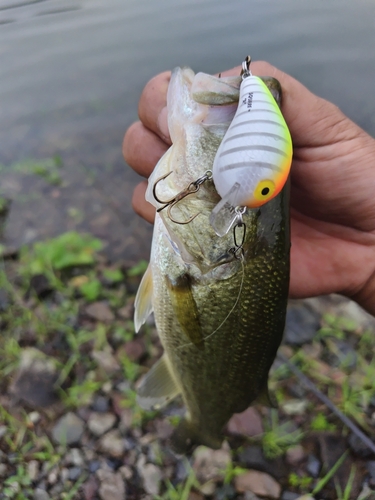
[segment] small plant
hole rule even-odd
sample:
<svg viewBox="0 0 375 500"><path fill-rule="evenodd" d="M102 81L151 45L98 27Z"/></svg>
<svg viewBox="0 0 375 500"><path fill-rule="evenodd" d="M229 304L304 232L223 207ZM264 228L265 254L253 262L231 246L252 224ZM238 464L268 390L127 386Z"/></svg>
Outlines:
<svg viewBox="0 0 375 500"><path fill-rule="evenodd" d="M313 480L314 479L308 476L300 476L293 472L289 475L288 482L289 480L289 485L293 487L293 488L297 488L305 492L308 491L309 487L310 487Z"/></svg>
<svg viewBox="0 0 375 500"><path fill-rule="evenodd" d="M325 314L323 317L323 327L317 331L317 337L318 339L322 340L328 337L333 337L341 340L345 340L345 331L355 331L357 327L356 323L349 319L335 316L331 314Z"/></svg>
<svg viewBox="0 0 375 500"><path fill-rule="evenodd" d="M21 252L21 272L29 276L44 274L49 277L53 276L53 272L72 267L91 265L95 263L96 258L95 253L99 251L102 247L101 241L87 234L82 234L72 231L63 234L55 238L42 242L35 243L31 248L24 248Z"/></svg>
<svg viewBox="0 0 375 500"><path fill-rule="evenodd" d="M326 417L323 413L318 413L313 419L311 423L311 429L315 431L332 431L336 429L336 428L335 424L328 422L327 418Z"/></svg>
<svg viewBox="0 0 375 500"><path fill-rule="evenodd" d="M287 450L289 448L299 443L303 436L303 432L296 430L297 431L288 432L288 422L279 426L277 413L275 410L271 410L271 423L265 431L262 437L262 445L265 456L270 459L274 459L284 454Z"/></svg>

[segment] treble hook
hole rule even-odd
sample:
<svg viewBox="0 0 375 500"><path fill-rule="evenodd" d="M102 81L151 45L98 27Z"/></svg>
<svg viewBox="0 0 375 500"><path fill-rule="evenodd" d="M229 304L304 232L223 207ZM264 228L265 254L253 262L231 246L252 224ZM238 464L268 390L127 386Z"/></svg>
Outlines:
<svg viewBox="0 0 375 500"><path fill-rule="evenodd" d="M179 221L174 218L171 213L172 208L183 199L189 195L197 192L200 188L201 184L212 177L212 171L207 171L204 176L201 177L195 181L190 183L187 187L181 191L176 195L168 200L160 200L156 194L156 187L159 182L167 178L173 171L172 171L157 179L154 184L153 189L153 195L155 199L158 203L164 205L157 210L158 213L168 207L167 214L171 221L178 224L187 224L191 222L198 216L200 212L192 216L185 221Z"/></svg>

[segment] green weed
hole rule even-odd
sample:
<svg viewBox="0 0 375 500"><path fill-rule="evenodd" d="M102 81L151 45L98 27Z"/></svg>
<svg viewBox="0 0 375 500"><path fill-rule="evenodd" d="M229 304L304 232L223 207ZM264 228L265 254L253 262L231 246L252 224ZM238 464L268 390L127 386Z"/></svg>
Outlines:
<svg viewBox="0 0 375 500"><path fill-rule="evenodd" d="M312 419L311 424L311 429L315 431L331 431L336 430L336 425L332 423L328 422L327 418L326 417L323 413L319 413Z"/></svg>
<svg viewBox="0 0 375 500"><path fill-rule="evenodd" d="M279 426L277 411L271 409L271 424L266 426L265 432L262 437L262 445L265 456L270 459L274 459L284 454L287 450L289 448L299 443L303 436L302 432L298 430L292 432L288 432L288 422Z"/></svg>

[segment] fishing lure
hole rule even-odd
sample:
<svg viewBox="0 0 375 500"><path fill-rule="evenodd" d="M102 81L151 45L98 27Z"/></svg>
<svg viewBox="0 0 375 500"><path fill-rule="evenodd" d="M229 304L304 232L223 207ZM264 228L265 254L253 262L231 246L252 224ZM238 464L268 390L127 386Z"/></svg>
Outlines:
<svg viewBox="0 0 375 500"><path fill-rule="evenodd" d="M238 218L234 208L238 207L257 208L274 198L282 189L288 177L292 160L292 142L289 130L277 103L262 79L251 74L250 67L250 56L242 64L242 82L240 88L239 104L234 117L217 151L212 169L214 186L222 199L214 209L211 216L211 223L218 235L221 236L226 233Z"/></svg>

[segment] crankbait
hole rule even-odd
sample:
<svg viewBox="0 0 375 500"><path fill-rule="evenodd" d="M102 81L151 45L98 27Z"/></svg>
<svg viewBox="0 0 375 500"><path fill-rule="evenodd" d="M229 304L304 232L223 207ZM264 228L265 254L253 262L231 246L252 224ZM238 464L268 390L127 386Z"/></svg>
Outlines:
<svg viewBox="0 0 375 500"><path fill-rule="evenodd" d="M289 174L292 160L292 142L289 130L277 103L266 85L261 78L251 74L250 67L250 56L242 64L242 80L238 108L216 154L212 170L215 187L222 199L213 210L210 221L219 237L226 233L238 218L234 207L258 208L279 194L285 184Z"/></svg>

